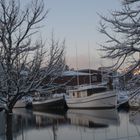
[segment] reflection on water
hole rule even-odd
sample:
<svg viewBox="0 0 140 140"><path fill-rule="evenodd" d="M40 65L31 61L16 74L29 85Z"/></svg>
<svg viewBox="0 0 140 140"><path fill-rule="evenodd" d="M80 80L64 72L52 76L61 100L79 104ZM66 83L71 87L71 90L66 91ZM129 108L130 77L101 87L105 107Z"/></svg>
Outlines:
<svg viewBox="0 0 140 140"><path fill-rule="evenodd" d="M72 124L80 126L95 127L107 127L107 126L115 124L115 125L119 124L119 118L118 113L116 109L104 110L83 110L71 109L67 111L67 118L69 118L71 123Z"/></svg>
<svg viewBox="0 0 140 140"><path fill-rule="evenodd" d="M35 112L30 110L22 109L16 109L15 111L14 109L13 119L12 132L13 140L46 140L44 139L51 140L72 140L70 139L77 140L139 140L140 138L140 111L129 111L131 112L120 111L118 114L118 111L113 109L107 110L77 110L71 109L64 112L57 111L53 112ZM2 112L0 112L0 140L6 140L5 127L6 126L5 119L5 114Z"/></svg>

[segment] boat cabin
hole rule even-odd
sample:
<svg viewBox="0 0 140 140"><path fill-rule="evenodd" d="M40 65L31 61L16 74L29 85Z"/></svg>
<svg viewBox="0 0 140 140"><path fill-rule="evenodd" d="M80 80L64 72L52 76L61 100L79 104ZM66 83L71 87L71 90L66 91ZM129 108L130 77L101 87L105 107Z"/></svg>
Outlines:
<svg viewBox="0 0 140 140"><path fill-rule="evenodd" d="M69 90L68 93L70 98L80 98L89 96L93 94L105 92L107 89L108 88L104 86L100 87L94 87L90 86L92 87L87 86L85 87L80 87L76 89L72 90Z"/></svg>

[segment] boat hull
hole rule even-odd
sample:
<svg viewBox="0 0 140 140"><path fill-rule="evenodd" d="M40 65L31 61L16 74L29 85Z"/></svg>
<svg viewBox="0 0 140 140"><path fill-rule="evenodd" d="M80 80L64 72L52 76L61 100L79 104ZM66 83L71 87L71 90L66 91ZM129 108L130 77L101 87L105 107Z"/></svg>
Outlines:
<svg viewBox="0 0 140 140"><path fill-rule="evenodd" d="M36 101L32 103L33 109L36 110L42 110L57 109L63 109L64 108L66 104L64 98L62 97L57 97L59 98L50 99L43 101Z"/></svg>
<svg viewBox="0 0 140 140"><path fill-rule="evenodd" d="M112 108L116 107L117 103L117 97L114 91L108 91L106 92L94 94L91 95L86 97L80 98L76 98L66 99L66 101L68 108Z"/></svg>

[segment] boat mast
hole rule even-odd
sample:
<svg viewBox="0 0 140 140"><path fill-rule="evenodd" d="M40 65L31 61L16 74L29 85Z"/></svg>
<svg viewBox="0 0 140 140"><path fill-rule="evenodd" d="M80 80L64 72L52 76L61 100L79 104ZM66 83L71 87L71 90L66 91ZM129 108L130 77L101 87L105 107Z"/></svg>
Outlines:
<svg viewBox="0 0 140 140"><path fill-rule="evenodd" d="M103 83L103 69L102 58L100 61L101 70L100 68L101 76L101 83Z"/></svg>
<svg viewBox="0 0 140 140"><path fill-rule="evenodd" d="M91 86L91 70L90 57L90 50L89 41L88 44L88 50L89 62L89 83Z"/></svg>
<svg viewBox="0 0 140 140"><path fill-rule="evenodd" d="M78 61L77 48L77 43L75 44L76 52L76 66L77 78L77 84L79 87L79 80L78 67Z"/></svg>

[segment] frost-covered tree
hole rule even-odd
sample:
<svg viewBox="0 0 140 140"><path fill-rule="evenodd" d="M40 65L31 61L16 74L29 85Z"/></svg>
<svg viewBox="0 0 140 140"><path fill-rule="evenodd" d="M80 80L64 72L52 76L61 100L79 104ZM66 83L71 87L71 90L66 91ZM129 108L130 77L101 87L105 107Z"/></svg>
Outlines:
<svg viewBox="0 0 140 140"><path fill-rule="evenodd" d="M107 41L102 45L101 44L101 49L104 53L103 58L105 58L113 60L114 62L113 66L111 67L115 70L117 70L123 66L123 70L125 66L130 68L126 70L124 74L131 72L135 70L139 70L140 68L140 0L122 0L121 2L122 6L120 10L118 10L110 12L109 16L104 16L100 15L101 19L100 26L100 32L106 36L107 37ZM133 77L138 80L136 82L140 81L140 73Z"/></svg>
<svg viewBox="0 0 140 140"><path fill-rule="evenodd" d="M29 1L32 3L27 4L25 7L20 5L20 0L0 0L0 103L4 105L7 112L11 112L16 102L24 96L30 95L36 92L41 92L45 91L47 93L48 88L50 90L51 84L56 77L62 72L64 65L64 51L65 43L63 42L55 41L53 36L47 48L41 39L36 36L48 12L44 7L44 4L42 0L35 0Z"/></svg>

